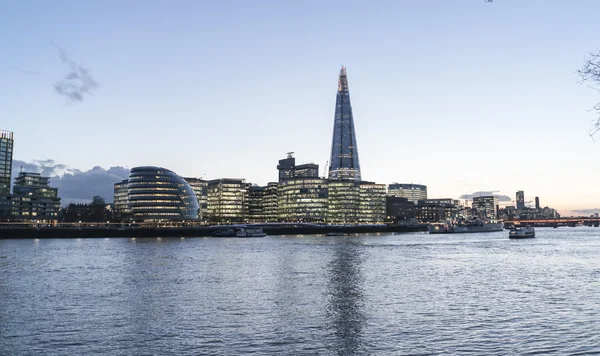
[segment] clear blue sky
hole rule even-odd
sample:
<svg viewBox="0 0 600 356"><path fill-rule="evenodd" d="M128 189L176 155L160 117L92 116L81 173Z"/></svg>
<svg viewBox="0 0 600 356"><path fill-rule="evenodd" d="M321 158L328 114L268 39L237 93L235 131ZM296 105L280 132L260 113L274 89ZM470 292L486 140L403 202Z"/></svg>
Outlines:
<svg viewBox="0 0 600 356"><path fill-rule="evenodd" d="M597 207L600 145L586 136L595 114L587 111L600 99L599 93L579 84L576 71L583 63L586 53L600 49L599 1L529 0L485 0L327 1L38 1L7 1L0 14L0 106L3 128L15 131L15 159L27 161L49 158L73 168L150 165L164 166L184 176L239 177L261 184L276 180L276 163L289 151L295 151L298 162L315 162L323 166L329 158L338 70L342 64L347 66L363 178L381 183L408 182L427 184L430 197L454 197L480 190L496 190L513 197L516 190L524 190L528 201L539 195L542 203L564 210ZM49 40L64 48L72 59L90 69L101 87L81 103L68 104L52 87L68 70Z"/></svg>

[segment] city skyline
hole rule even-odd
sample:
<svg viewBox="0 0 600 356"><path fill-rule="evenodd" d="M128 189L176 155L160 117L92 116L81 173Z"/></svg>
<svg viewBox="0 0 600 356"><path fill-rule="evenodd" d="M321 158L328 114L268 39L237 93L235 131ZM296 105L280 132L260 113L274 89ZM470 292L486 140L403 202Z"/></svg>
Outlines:
<svg viewBox="0 0 600 356"><path fill-rule="evenodd" d="M2 126L16 133L15 161L51 160L85 172L95 167L165 166L183 176L238 177L263 185L277 179L273 164L286 152L294 150L300 163L315 162L324 169L330 153L333 74L342 62L351 68L356 124L361 144L362 179L388 184L396 182L428 185L430 197L455 197L480 191L498 191L513 198L518 189L561 211L595 208L600 192L591 190L600 171L593 163L600 149L586 134L594 117L588 110L597 102L594 90L578 85L576 72L588 52L598 50L593 34L593 12L600 5L590 1L574 5L555 2L438 2L423 4L401 4L381 2L379 6L308 3L305 7L285 2L260 11L242 3L235 7L190 2L180 7L149 3L142 7L129 3L115 11L117 2L98 4L38 4L38 10L55 15L52 20L35 17L24 4L10 4L0 25L2 33L20 33L20 42L0 42L0 50L11 55L0 60L5 95L0 101L9 120ZM58 52L48 41L53 41L79 63L90 69L100 87L79 103L67 103L55 93L52 85L64 75L65 68ZM344 27L345 39L329 29L342 26L348 20L358 25ZM119 38L105 37L107 26L124 34ZM165 30L153 26L158 20L166 22ZM273 19L267 26L260 21L266 18ZM136 31L126 31L131 22ZM186 155L172 155L173 150Z"/></svg>

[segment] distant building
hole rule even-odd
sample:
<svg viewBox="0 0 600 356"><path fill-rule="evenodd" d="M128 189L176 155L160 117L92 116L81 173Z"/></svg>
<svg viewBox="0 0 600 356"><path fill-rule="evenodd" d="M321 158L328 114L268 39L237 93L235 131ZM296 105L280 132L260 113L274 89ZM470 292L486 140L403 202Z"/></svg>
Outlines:
<svg viewBox="0 0 600 356"><path fill-rule="evenodd" d="M427 200L427 188L425 185L413 184L406 184L394 183L389 185L387 195L393 197L400 197L405 198L410 201L416 204L421 200Z"/></svg>
<svg viewBox="0 0 600 356"><path fill-rule="evenodd" d="M424 203L429 204L448 204L458 206L456 207L461 206L461 204L460 200L448 198L438 198L434 199L427 199L423 200Z"/></svg>
<svg viewBox="0 0 600 356"><path fill-rule="evenodd" d="M430 203L426 203L425 201L420 201L416 208L416 212L415 216L417 220L425 223L442 222L447 220L453 217L459 210L457 206L453 204L439 203L434 202Z"/></svg>
<svg viewBox="0 0 600 356"><path fill-rule="evenodd" d="M165 168L149 166L137 167L131 169L128 181L128 199L132 212L134 221L174 221L197 220L199 208L197 199L191 187L184 179L175 173Z"/></svg>
<svg viewBox="0 0 600 356"><path fill-rule="evenodd" d="M522 191L517 191L516 194L516 208L519 209L524 209L525 207L525 203L524 192Z"/></svg>
<svg viewBox="0 0 600 356"><path fill-rule="evenodd" d="M328 211L328 180L321 178L297 178L285 180L279 183L278 190L278 201L277 205L278 211L278 221L296 222L298 221L307 222L326 222Z"/></svg>
<svg viewBox="0 0 600 356"><path fill-rule="evenodd" d="M1 130L0 133L0 195L5 195L10 194L11 180L12 169L13 149L14 140L13 133L5 130Z"/></svg>
<svg viewBox="0 0 600 356"><path fill-rule="evenodd" d="M386 220L390 222L395 223L412 220L416 217L416 205L412 202L405 198L401 197L387 196L386 199Z"/></svg>
<svg viewBox="0 0 600 356"><path fill-rule="evenodd" d="M248 199L247 195L249 186L244 179L223 178L208 181L207 212L207 220L214 223L239 223L248 221Z"/></svg>
<svg viewBox="0 0 600 356"><path fill-rule="evenodd" d="M479 217L482 218L497 218L497 212L498 198L495 196L480 196L478 197L474 197L473 200L472 208L476 210Z"/></svg>
<svg viewBox="0 0 600 356"><path fill-rule="evenodd" d="M131 208L129 204L128 193L128 178L122 181L114 184L113 210L113 219L119 221L127 220L132 218L132 212Z"/></svg>
<svg viewBox="0 0 600 356"><path fill-rule="evenodd" d="M199 219L201 220L205 220L207 213L208 207L207 209L208 189L208 181L200 178L186 177L182 177L190 186L194 192L196 196L200 208Z"/></svg>
<svg viewBox="0 0 600 356"><path fill-rule="evenodd" d="M535 197L535 209L540 209L540 204L539 197Z"/></svg>
<svg viewBox="0 0 600 356"><path fill-rule="evenodd" d="M346 68L342 67L339 75L334 122L334 126L328 178L331 180L346 180L361 181L361 174L352 108L350 100L348 82Z"/></svg>
<svg viewBox="0 0 600 356"><path fill-rule="evenodd" d="M17 178L15 178L15 183L11 200L12 200L11 210L13 219L25 221L48 223L57 221L60 208L60 199L58 196L58 188L49 187L49 177L43 177L38 173L24 172L20 172Z"/></svg>
<svg viewBox="0 0 600 356"><path fill-rule="evenodd" d="M293 156L293 152L288 152L286 159L280 159L277 168L279 172L279 182L289 179L300 178L319 178L319 167L317 164L311 163L299 165L295 165L295 159Z"/></svg>

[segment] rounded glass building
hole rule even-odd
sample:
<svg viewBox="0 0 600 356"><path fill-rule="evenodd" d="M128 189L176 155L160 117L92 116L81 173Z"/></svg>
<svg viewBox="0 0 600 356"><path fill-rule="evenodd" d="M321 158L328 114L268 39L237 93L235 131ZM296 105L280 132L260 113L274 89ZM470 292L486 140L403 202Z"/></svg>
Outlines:
<svg viewBox="0 0 600 356"><path fill-rule="evenodd" d="M159 167L146 166L132 168L129 176L127 188L127 193L129 204L135 220L151 221L176 220L178 221L198 219L198 215L199 207L197 199L189 184L182 178L172 171Z"/></svg>

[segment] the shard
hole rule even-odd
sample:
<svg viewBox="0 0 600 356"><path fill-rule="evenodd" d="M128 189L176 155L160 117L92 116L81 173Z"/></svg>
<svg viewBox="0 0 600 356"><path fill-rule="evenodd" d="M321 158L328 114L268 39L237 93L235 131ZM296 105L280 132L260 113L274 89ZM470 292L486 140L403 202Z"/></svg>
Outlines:
<svg viewBox="0 0 600 356"><path fill-rule="evenodd" d="M334 180L347 180L360 181L361 177L358 153L353 116L350 100L346 68L342 66L339 76L337 93L331 156L329 166L329 179Z"/></svg>

